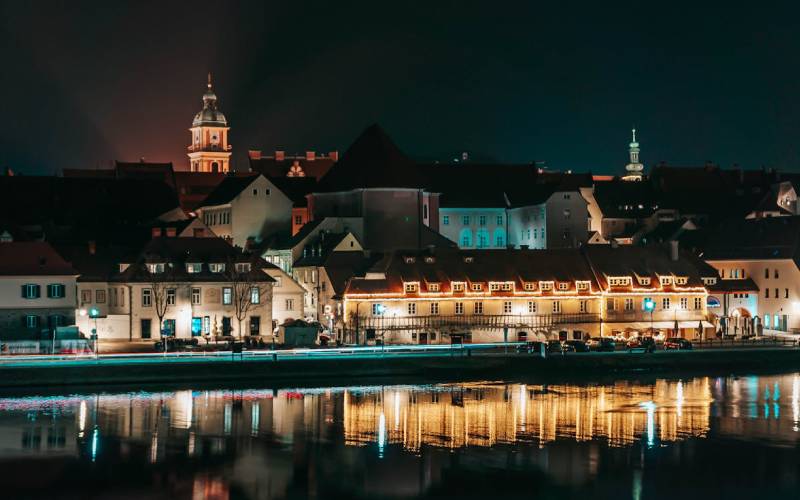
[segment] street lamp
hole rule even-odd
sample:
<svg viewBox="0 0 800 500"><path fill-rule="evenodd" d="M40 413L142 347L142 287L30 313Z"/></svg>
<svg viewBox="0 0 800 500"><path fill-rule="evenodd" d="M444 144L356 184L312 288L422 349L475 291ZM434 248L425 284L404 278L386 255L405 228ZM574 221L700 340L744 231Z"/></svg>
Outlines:
<svg viewBox="0 0 800 500"><path fill-rule="evenodd" d="M91 331L91 337L94 342L94 346L95 356L97 358L99 353L98 352L98 346L99 346L97 330L97 319L101 313L97 307L93 307L89 309L89 317L94 320L94 327Z"/></svg>
<svg viewBox="0 0 800 500"><path fill-rule="evenodd" d="M651 318L651 325L650 332L652 337L654 336L653 321L653 315L655 308L655 301L651 298L645 298L643 302L643 307L646 312L650 312Z"/></svg>

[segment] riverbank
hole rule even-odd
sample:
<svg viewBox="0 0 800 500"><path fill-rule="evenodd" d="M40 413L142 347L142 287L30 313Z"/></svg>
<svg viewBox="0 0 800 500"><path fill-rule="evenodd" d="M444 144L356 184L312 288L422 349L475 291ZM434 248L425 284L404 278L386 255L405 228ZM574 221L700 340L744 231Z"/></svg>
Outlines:
<svg viewBox="0 0 800 500"><path fill-rule="evenodd" d="M544 358L533 354L501 353L467 355L456 353L395 356L372 355L309 359L282 359L276 362L269 357L254 358L190 359L151 358L146 361L111 359L86 359L54 363L42 362L0 364L0 388L94 386L208 383L285 384L336 384L340 381L380 382L386 379L412 378L436 381L459 379L504 379L532 376L583 378L617 374L712 371L717 372L740 372L744 370L800 369L800 349L786 348L748 348L687 351L661 351L649 354L620 352L555 355Z"/></svg>

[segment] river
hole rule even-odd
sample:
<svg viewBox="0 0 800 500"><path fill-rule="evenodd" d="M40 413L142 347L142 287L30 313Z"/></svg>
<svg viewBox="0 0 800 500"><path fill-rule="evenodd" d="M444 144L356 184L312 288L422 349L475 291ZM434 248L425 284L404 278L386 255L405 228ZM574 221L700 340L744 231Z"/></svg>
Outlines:
<svg viewBox="0 0 800 500"><path fill-rule="evenodd" d="M282 389L176 390L84 393L51 396L0 396L0 478L5 498L267 499L272 498L545 498L684 499L795 498L800 490L800 373L767 375L626 380L581 384L549 384L494 381L424 385L396 385Z"/></svg>

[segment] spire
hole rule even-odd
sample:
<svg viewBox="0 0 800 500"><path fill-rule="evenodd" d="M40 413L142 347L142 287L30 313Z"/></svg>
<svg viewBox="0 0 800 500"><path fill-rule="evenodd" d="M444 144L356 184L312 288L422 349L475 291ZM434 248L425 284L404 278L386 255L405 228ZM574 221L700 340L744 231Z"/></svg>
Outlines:
<svg viewBox="0 0 800 500"><path fill-rule="evenodd" d="M636 129L635 126L632 130L632 139L629 145L629 156L630 160L629 164L625 166L626 174L622 179L625 180L631 180L636 181L642 179L644 166L640 162L639 156L640 150L636 137Z"/></svg>
<svg viewBox="0 0 800 500"><path fill-rule="evenodd" d="M212 88L212 83L211 72L208 73L207 83L207 87L210 92Z"/></svg>
<svg viewBox="0 0 800 500"><path fill-rule="evenodd" d="M632 130L632 143L636 143L636 131L635 126ZM209 89L210 87L210 72L209 74Z"/></svg>

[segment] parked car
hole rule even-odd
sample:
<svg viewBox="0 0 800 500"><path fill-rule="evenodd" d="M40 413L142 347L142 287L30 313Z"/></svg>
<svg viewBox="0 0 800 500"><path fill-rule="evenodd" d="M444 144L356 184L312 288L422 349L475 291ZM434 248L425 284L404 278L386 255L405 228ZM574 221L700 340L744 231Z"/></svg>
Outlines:
<svg viewBox="0 0 800 500"><path fill-rule="evenodd" d="M556 353L560 354L563 353L562 344L560 341L556 340L551 340L547 342L547 352L550 353Z"/></svg>
<svg viewBox="0 0 800 500"><path fill-rule="evenodd" d="M565 352L589 352L590 350L588 346L585 341L579 340L567 340L562 342L562 350Z"/></svg>
<svg viewBox="0 0 800 500"><path fill-rule="evenodd" d="M646 352L654 352L656 348L656 343L654 339L648 335L644 337L636 337L632 338L628 341L626 345L629 350L638 349L642 349Z"/></svg>
<svg viewBox="0 0 800 500"><path fill-rule="evenodd" d="M591 351L600 352L612 352L616 350L616 343L612 338L608 337L595 337L590 339L588 344Z"/></svg>
<svg viewBox="0 0 800 500"><path fill-rule="evenodd" d="M681 338L669 338L664 342L664 346L666 350L691 350L693 347L692 343L689 340Z"/></svg>

